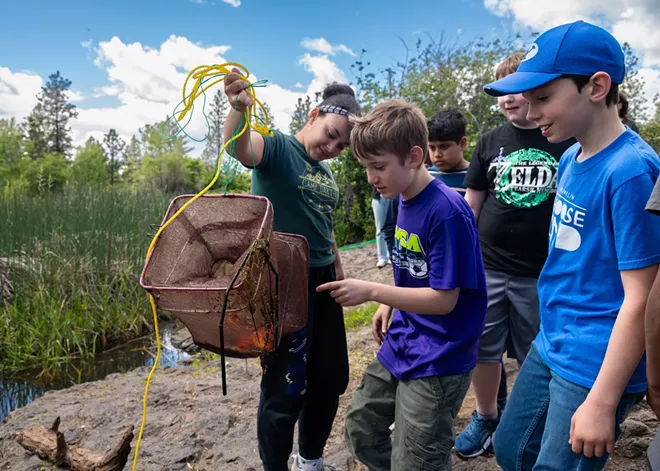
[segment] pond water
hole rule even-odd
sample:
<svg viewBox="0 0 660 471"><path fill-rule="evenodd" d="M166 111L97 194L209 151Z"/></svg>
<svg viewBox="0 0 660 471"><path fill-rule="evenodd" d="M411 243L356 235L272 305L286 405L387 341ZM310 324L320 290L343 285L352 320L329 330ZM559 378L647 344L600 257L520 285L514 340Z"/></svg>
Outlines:
<svg viewBox="0 0 660 471"><path fill-rule="evenodd" d="M69 364L61 370L55 378L40 376L40 370L26 371L10 376L3 376L0 370L0 423L14 410L25 406L48 391L68 388L76 384L104 379L108 375L115 373L124 373L139 367L153 365L156 354L155 342L149 337L124 344L105 353L100 354L90 361ZM163 326L161 333L161 354L160 365L165 366L176 366L180 361L190 356L172 345L172 329L168 326Z"/></svg>

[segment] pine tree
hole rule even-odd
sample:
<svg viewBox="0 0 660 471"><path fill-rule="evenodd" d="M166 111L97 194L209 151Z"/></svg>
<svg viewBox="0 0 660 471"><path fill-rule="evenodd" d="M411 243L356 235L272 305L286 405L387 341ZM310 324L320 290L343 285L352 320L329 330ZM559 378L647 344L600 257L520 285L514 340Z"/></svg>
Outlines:
<svg viewBox="0 0 660 471"><path fill-rule="evenodd" d="M108 167L110 178L110 185L114 184L115 179L115 175L119 175L123 158L124 157L123 152L126 144L124 140L120 138L115 129L111 129L104 137L103 142L103 146L105 150L108 163Z"/></svg>
<svg viewBox="0 0 660 471"><path fill-rule="evenodd" d="M266 115L268 119L267 122L267 126L271 129L275 130L276 128L274 120L274 116L270 107L267 103L263 103L265 111L260 108L258 108L257 116L262 124L266 124Z"/></svg>
<svg viewBox="0 0 660 471"><path fill-rule="evenodd" d="M44 142L46 143L46 151L63 155L67 155L72 147L71 129L67 126L70 119L74 119L79 115L76 106L69 102L67 91L70 87L72 82L62 77L58 70L55 74L51 74L48 81L37 96L38 102L31 116L28 120L28 135L33 143L33 155L40 156L44 154L42 151Z"/></svg>
<svg viewBox="0 0 660 471"><path fill-rule="evenodd" d="M309 114L313 108L311 99L308 94L303 101L303 99L299 97L293 114L292 120L289 126L289 134L294 135L301 131L309 119Z"/></svg>
<svg viewBox="0 0 660 471"><path fill-rule="evenodd" d="M644 95L644 88L645 82L639 75L639 59L635 54L632 48L628 43L624 43L623 48L626 69L626 73L624 81L621 86L621 90L628 96L629 109L628 116L634 120L639 120L645 116L649 110L647 105L647 101Z"/></svg>
<svg viewBox="0 0 660 471"><path fill-rule="evenodd" d="M228 105L226 96L222 90L218 90L214 96L212 105L209 114L209 134L207 138L206 145L202 155L203 160L214 166L224 142L224 127L227 114L227 109Z"/></svg>

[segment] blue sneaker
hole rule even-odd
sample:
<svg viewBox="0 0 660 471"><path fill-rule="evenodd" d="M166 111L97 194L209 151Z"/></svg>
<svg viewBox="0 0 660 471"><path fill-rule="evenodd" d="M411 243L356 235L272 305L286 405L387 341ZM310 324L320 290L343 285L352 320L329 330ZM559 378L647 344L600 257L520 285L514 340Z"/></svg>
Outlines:
<svg viewBox="0 0 660 471"><path fill-rule="evenodd" d="M455 449L458 455L463 458L473 458L481 455L487 451L492 444L494 433L499 422L496 418L491 420L480 418L476 410L474 411L470 423L462 433L457 436L455 443Z"/></svg>

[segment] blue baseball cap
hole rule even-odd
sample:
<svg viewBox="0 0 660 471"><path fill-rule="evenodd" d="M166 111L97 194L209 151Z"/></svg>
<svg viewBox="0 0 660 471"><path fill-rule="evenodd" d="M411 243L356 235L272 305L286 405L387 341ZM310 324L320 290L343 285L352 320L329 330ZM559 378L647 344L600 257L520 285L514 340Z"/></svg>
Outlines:
<svg viewBox="0 0 660 471"><path fill-rule="evenodd" d="M491 96L500 96L525 92L544 85L564 75L579 75L590 76L598 72L607 72L614 83L621 84L625 75L625 63L623 51L617 40L608 31L582 20L550 29L538 37L528 50L516 72L485 86L484 91Z"/></svg>

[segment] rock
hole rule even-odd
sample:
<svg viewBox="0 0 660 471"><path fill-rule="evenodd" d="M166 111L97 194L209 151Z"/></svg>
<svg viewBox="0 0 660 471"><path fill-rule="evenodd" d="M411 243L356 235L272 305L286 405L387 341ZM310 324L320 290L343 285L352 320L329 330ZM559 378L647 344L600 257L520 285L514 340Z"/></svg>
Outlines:
<svg viewBox="0 0 660 471"><path fill-rule="evenodd" d="M653 432L649 426L644 423L634 419L627 419L622 426L622 438L631 437L639 437L652 436Z"/></svg>
<svg viewBox="0 0 660 471"><path fill-rule="evenodd" d="M641 456L648 448L651 441L652 437L639 438L631 437L632 438L622 439L617 443L617 448L618 454L624 457L633 459Z"/></svg>
<svg viewBox="0 0 660 471"><path fill-rule="evenodd" d="M187 328L183 328L172 334L171 341L173 346L185 352L190 354L195 353L201 350L198 346L194 344L192 337L190 333Z"/></svg>

